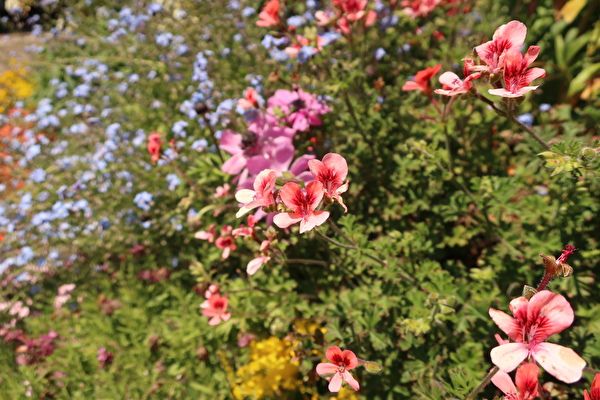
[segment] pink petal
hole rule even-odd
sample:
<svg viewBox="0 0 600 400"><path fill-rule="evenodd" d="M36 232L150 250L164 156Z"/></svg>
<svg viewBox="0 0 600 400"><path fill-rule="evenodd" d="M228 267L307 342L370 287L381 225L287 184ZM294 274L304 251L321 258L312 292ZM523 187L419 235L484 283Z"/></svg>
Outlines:
<svg viewBox="0 0 600 400"><path fill-rule="evenodd" d="M357 380L347 371L346 370L343 374L343 380L348 383L353 390L358 391L360 387L360 386Z"/></svg>
<svg viewBox="0 0 600 400"><path fill-rule="evenodd" d="M289 168L290 172L296 176L297 176L306 171L309 167L309 165L310 161L314 159L316 157L314 155L306 154L296 159Z"/></svg>
<svg viewBox="0 0 600 400"><path fill-rule="evenodd" d="M316 211L306 218L303 218L300 222L300 228L299 233L303 233L311 230L317 226L319 226L326 221L330 214L328 211Z"/></svg>
<svg viewBox="0 0 600 400"><path fill-rule="evenodd" d="M270 259L270 257L265 256L261 256L252 260L247 264L247 268L246 270L248 275L253 275L259 270L261 266L268 262Z"/></svg>
<svg viewBox="0 0 600 400"><path fill-rule="evenodd" d="M510 337L513 341L517 341L522 335L522 329L514 318L505 313L501 311L490 308L489 310L489 314L492 319L500 329Z"/></svg>
<svg viewBox="0 0 600 400"><path fill-rule="evenodd" d="M302 220L302 217L297 214L289 213L278 213L280 214L276 214L273 218L273 223L280 228L284 229Z"/></svg>
<svg viewBox="0 0 600 400"><path fill-rule="evenodd" d="M514 98L523 96L523 94L519 93L514 93L502 88L499 89L489 89L488 92L489 93L493 95L509 98Z"/></svg>
<svg viewBox="0 0 600 400"><path fill-rule="evenodd" d="M338 372L336 372L331 379L328 386L329 391L331 392L338 393L341 388L343 380L342 375Z"/></svg>
<svg viewBox="0 0 600 400"><path fill-rule="evenodd" d="M408 81L403 85L402 90L405 91L423 90L422 87L415 82L413 81Z"/></svg>
<svg viewBox="0 0 600 400"><path fill-rule="evenodd" d="M439 82L443 85L447 86L451 88L457 88L461 86L462 86L462 81L455 73L451 72L444 72L439 78Z"/></svg>
<svg viewBox="0 0 600 400"><path fill-rule="evenodd" d="M235 197L236 201L243 204L247 204L253 201L255 196L255 192L254 190L246 189L241 189L236 192Z"/></svg>
<svg viewBox="0 0 600 400"><path fill-rule="evenodd" d="M221 320L220 316L217 315L217 316L212 317L209 321L209 325L214 326L219 324Z"/></svg>
<svg viewBox="0 0 600 400"><path fill-rule="evenodd" d="M518 365L528 356L529 352L527 345L523 343L510 343L498 346L492 349L490 354L491 356L492 362L502 370L506 372L510 372L517 368Z"/></svg>
<svg viewBox="0 0 600 400"><path fill-rule="evenodd" d="M500 370L491 379L492 383L506 395L513 394L517 395L517 389L510 376L505 372Z"/></svg>
<svg viewBox="0 0 600 400"><path fill-rule="evenodd" d="M534 80L545 76L545 71L544 69L535 67L528 70L527 71L525 77L526 75L526 81L529 82L533 82Z"/></svg>
<svg viewBox="0 0 600 400"><path fill-rule="evenodd" d="M348 364L346 367L347 371L356 368L358 365L358 360L355 354L350 350L344 350L342 353L342 359L343 357L346 361L347 359Z"/></svg>
<svg viewBox="0 0 600 400"><path fill-rule="evenodd" d="M239 134L229 130L226 130L222 132L219 143L219 147L230 154L234 155L242 152L241 146L242 142L242 136Z"/></svg>
<svg viewBox="0 0 600 400"><path fill-rule="evenodd" d="M574 319L574 313L568 301L561 295L553 293L548 290L544 290L537 293L530 299L528 309L528 321L532 323L537 323L535 338L537 342L541 342L554 334L559 333L571 325Z"/></svg>
<svg viewBox="0 0 600 400"><path fill-rule="evenodd" d="M529 303L528 299L522 296L512 300L509 305L510 310L513 315L517 320L524 321L527 319L527 311Z"/></svg>
<svg viewBox="0 0 600 400"><path fill-rule="evenodd" d="M326 351L326 358L331 361L333 361L336 356L339 357L343 356L342 355L342 352L340 348L337 346L330 346Z"/></svg>
<svg viewBox="0 0 600 400"><path fill-rule="evenodd" d="M329 153L324 156L322 161L324 165L331 169L335 171L338 178L342 181L346 179L348 172L348 168L347 163L344 157L336 153Z"/></svg>
<svg viewBox="0 0 600 400"><path fill-rule="evenodd" d="M314 177L316 177L321 173L325 172L327 167L324 165L322 161L315 159L308 161L308 166L310 170Z"/></svg>
<svg viewBox="0 0 600 400"><path fill-rule="evenodd" d="M239 153L234 155L222 165L221 169L222 171L231 175L238 175L247 164L247 161L243 154Z"/></svg>
<svg viewBox="0 0 600 400"><path fill-rule="evenodd" d="M253 184L254 190L262 196L271 192L275 186L275 182L277 177L277 172L271 169L265 169L258 174Z"/></svg>
<svg viewBox="0 0 600 400"><path fill-rule="evenodd" d="M334 374L337 372L338 368L335 364L329 363L319 363L316 368L316 372L321 376Z"/></svg>
<svg viewBox="0 0 600 400"><path fill-rule="evenodd" d="M541 50L539 46L530 46L527 51L524 57L524 58L529 66L534 61L538 56Z"/></svg>
<svg viewBox="0 0 600 400"><path fill-rule="evenodd" d="M512 47L515 47L520 50L525 41L527 30L526 25L519 21L514 20L500 26L495 32L493 36L493 40L504 39L510 41Z"/></svg>
<svg viewBox="0 0 600 400"><path fill-rule="evenodd" d="M311 181L306 187L306 193L307 197L312 199L312 202L308 205L311 210L316 209L319 205L325 193L322 183L317 181Z"/></svg>
<svg viewBox="0 0 600 400"><path fill-rule="evenodd" d="M490 66L493 66L494 62L492 48L494 41L489 41L487 42L482 44L475 47L475 50L480 59Z"/></svg>
<svg viewBox="0 0 600 400"><path fill-rule="evenodd" d="M564 347L556 344L544 342L536 346L532 352L534 358L544 369L544 370L565 383L573 383L581 379L583 369L585 368L586 362L570 348Z"/></svg>
<svg viewBox="0 0 600 400"><path fill-rule="evenodd" d="M281 188L280 192L280 196L282 200L286 207L290 209L295 211L300 205L297 200L298 197L300 197L301 188L297 183L293 182L288 182Z"/></svg>
<svg viewBox="0 0 600 400"><path fill-rule="evenodd" d="M228 321L231 317L231 313L225 313L221 315L221 319L224 321Z"/></svg>

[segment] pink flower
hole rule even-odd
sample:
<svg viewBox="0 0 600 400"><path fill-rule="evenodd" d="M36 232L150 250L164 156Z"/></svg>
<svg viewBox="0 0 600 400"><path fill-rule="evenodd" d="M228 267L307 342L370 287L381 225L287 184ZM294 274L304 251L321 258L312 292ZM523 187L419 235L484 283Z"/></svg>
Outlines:
<svg viewBox="0 0 600 400"><path fill-rule="evenodd" d="M474 48L480 58L488 66L485 69L491 73L495 73L502 69L504 63L503 58L508 52L514 50L519 52L523 45L526 37L527 29L525 25L519 21L513 20L499 27L495 32L492 40L478 46Z"/></svg>
<svg viewBox="0 0 600 400"><path fill-rule="evenodd" d="M273 221L279 228L286 228L293 224L300 222L300 234L308 231L324 223L329 216L329 211L316 210L325 194L322 182L314 181L308 184L303 191L298 184L294 182L289 182L284 185L280 192L280 196L286 207L292 210L292 212L277 213L274 217Z"/></svg>
<svg viewBox="0 0 600 400"><path fill-rule="evenodd" d="M202 230L195 233L194 236L196 239L209 241L207 242L211 243L214 242L215 237L216 233L215 226L214 224L211 224L208 229L209 230Z"/></svg>
<svg viewBox="0 0 600 400"><path fill-rule="evenodd" d="M227 259L232 251L235 251L237 248L234 238L232 235L232 227L226 224L221 230L221 236L215 240L215 244L217 248L223 250L222 255L222 259Z"/></svg>
<svg viewBox="0 0 600 400"><path fill-rule="evenodd" d="M490 309L489 314L494 321L509 337L514 342L500 345L491 350L491 361L504 372L509 372L513 370L526 358L531 357L536 361L550 374L567 383L573 383L581 378L582 371L587 363L571 349L556 344L545 342L549 337L562 331L572 324L574 316L571 306L563 296L551 292L546 289L537 293L529 300L523 296L512 300L509 307L514 317L496 309Z"/></svg>
<svg viewBox="0 0 600 400"><path fill-rule="evenodd" d="M248 275L252 276L253 275L264 265L270 261L271 257L269 256L258 256L250 261L247 265L246 271Z"/></svg>
<svg viewBox="0 0 600 400"><path fill-rule="evenodd" d="M322 161L316 160L311 160L308 162L309 168L315 178L315 180L321 182L324 188L326 196L336 201L347 211L347 208L343 202L341 195L347 191L349 183L345 182L348 172L347 162L342 156L336 153L329 153L324 156Z"/></svg>
<svg viewBox="0 0 600 400"><path fill-rule="evenodd" d="M256 24L257 26L262 27L269 27L277 25L281 22L279 15L280 7L280 0L269 0L264 6L262 10L259 15L259 19Z"/></svg>
<svg viewBox="0 0 600 400"><path fill-rule="evenodd" d="M439 71L441 68L441 64L438 64L432 67L428 67L420 71L418 71L414 78L414 80L410 80L405 83L402 88L403 91L421 91L430 97L432 92L431 80Z"/></svg>
<svg viewBox="0 0 600 400"><path fill-rule="evenodd" d="M259 173L255 179L253 184L254 190L248 189L242 189L236 192L235 196L237 201L244 204L236 214L236 217L239 218L252 210L259 207L268 207L276 203L273 194L277 177L277 172L271 169L265 169Z"/></svg>
<svg viewBox="0 0 600 400"><path fill-rule="evenodd" d="M523 364L517 369L515 383L514 383L509 375L503 371L498 371L491 379L492 383L504 393L504 400L532 400L538 397L538 388L539 384L538 379L539 369L535 363L528 362Z"/></svg>
<svg viewBox="0 0 600 400"><path fill-rule="evenodd" d="M238 107L245 111L259 107L259 102L263 100L255 89L249 86L244 92L244 98L238 100Z"/></svg>
<svg viewBox="0 0 600 400"><path fill-rule="evenodd" d="M435 9L439 4L442 0L403 0L400 5L404 7L402 10L405 14L413 18L421 17L425 17Z"/></svg>
<svg viewBox="0 0 600 400"><path fill-rule="evenodd" d="M538 86L529 86L536 79L545 76L545 70L541 68L529 68L529 66L538 56L540 49L538 46L530 46L524 57L518 50L511 50L504 56L503 75L504 89L490 89L487 91L491 94L509 98L520 97L530 91L536 90Z"/></svg>
<svg viewBox="0 0 600 400"><path fill-rule="evenodd" d="M216 188L214 196L216 198L223 198L227 196L228 196L230 189L230 185L226 183L225 184Z"/></svg>
<svg viewBox="0 0 600 400"><path fill-rule="evenodd" d="M311 126L318 126L322 125L322 121L321 117L330 111L329 107L315 96L298 88L292 91L280 89L275 92L267 102L269 116L276 119L281 119L291 127L294 131L307 132Z"/></svg>
<svg viewBox="0 0 600 400"><path fill-rule="evenodd" d="M97 354L97 358L100 368L104 369L105 368L112 363L113 359L114 358L113 353L109 352L105 347L102 347L98 349Z"/></svg>
<svg viewBox="0 0 600 400"><path fill-rule="evenodd" d="M245 137L240 134L227 130L223 132L220 141L220 148L233 156L224 163L221 169L230 175L254 176L264 169L269 168L280 170L284 169L290 164L294 154L294 147L292 141L293 131L270 123L264 117L258 117L249 127L249 132Z"/></svg>
<svg viewBox="0 0 600 400"><path fill-rule="evenodd" d="M444 72L439 78L439 82L443 84L443 89L436 89L435 93L447 96L455 96L461 94L466 93L470 91L472 87L471 81L480 77L482 73L475 73L467 76L464 81L459 78L455 73L451 72Z"/></svg>
<svg viewBox="0 0 600 400"><path fill-rule="evenodd" d="M600 373L596 373L591 386L590 391L584 390L584 400L600 400Z"/></svg>
<svg viewBox="0 0 600 400"><path fill-rule="evenodd" d="M152 163L156 163L160 158L161 152L162 140L160 134L155 132L149 135L147 144L147 148L148 152L151 156Z"/></svg>
<svg viewBox="0 0 600 400"><path fill-rule="evenodd" d="M213 326L230 319L231 314L227 312L228 304L228 299L222 296L218 293L214 293L204 301L201 306L203 315L210 318L209 325Z"/></svg>
<svg viewBox="0 0 600 400"><path fill-rule="evenodd" d="M328 389L329 387L330 392L339 392L343 382L348 383L353 390L358 391L360 386L357 380L348 372L358 366L358 360L355 354L349 350L342 351L338 346L330 346L326 352L326 356L330 363L319 363L316 368L316 372L321 376L326 376L333 375L330 379Z"/></svg>

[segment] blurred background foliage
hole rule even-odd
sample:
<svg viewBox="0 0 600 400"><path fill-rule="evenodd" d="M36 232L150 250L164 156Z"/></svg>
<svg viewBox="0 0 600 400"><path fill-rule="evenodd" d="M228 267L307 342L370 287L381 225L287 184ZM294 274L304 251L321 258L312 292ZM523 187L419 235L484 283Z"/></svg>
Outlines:
<svg viewBox="0 0 600 400"><path fill-rule="evenodd" d="M360 358L378 363L383 368L377 375L359 371L360 393L341 392L336 398L403 399L463 399L491 367L489 356L497 329L487 314L489 306L506 310L510 299L520 295L524 284L535 285L544 272L539 253L557 255L567 242L579 248L570 261L576 273L550 287L568 297L576 312L575 325L560 336L561 343L573 347L591 367L580 384L568 386L543 375L553 398L578 398L600 365L599 222L598 140L600 75L598 1L461 1L464 11L452 15L442 6L425 18L410 19L396 9L397 23L370 29L330 45L306 63L274 61L260 42L269 31L255 26L256 12L245 17L246 6L259 11L262 2L161 1L163 9L129 30L130 15L148 15L149 1L53 1L49 12L34 7L26 15L4 17L5 30L24 29L32 15L41 15L32 23L44 25L45 46L30 62L26 78L35 89L9 106L23 111L5 122L44 134L39 156L11 168L1 198L0 243L3 258L22 256L26 246L36 255L2 273L2 301L22 301L31 311L17 326L31 338L55 331L58 335L53 354L29 365L17 365L18 346L11 342L0 343L1 398L318 398L327 395L326 383L313 372L330 343L352 349ZM340 230L325 226L328 235L357 245L341 248L322 242L316 234L282 236L275 245L291 261L269 264L251 278L244 271L255 249L241 239L231 257L222 261L219 248L194 238L194 232L211 224L237 226L233 197L214 198L215 188L230 181L211 145L212 131L180 112L180 104L194 92L193 67L198 52L209 54L207 72L214 84L212 110L224 99L238 99L252 79L261 79L264 95L296 85L327 98L332 109L323 126L296 141L300 154L311 146L319 156L331 151L342 154L349 163L348 214L333 213ZM422 68L440 63L444 70L460 70L461 60L511 18L528 25L527 43L542 47L538 61L547 71L542 87L518 106L519 120L533 126L552 147L545 150L516 125L494 113L486 104L469 97L457 98L445 118L425 95L400 91L404 82ZM136 144L137 130L163 132L171 140L184 142L176 161L153 167L143 144ZM217 283L230 300L232 320L212 328L198 310L208 283ZM89 204L40 226L31 217L67 200ZM110 125L118 123L121 137L108 160L97 156ZM32 126L27 116L49 106L61 123ZM77 284L65 308L53 307L59 285ZM180 54L173 47L157 44L156 36L169 32L189 48ZM305 13L305 1L285 1L287 17ZM151 207L143 211L134 204L135 194L152 193ZM27 149L13 150L4 164L28 160ZM112 353L113 361L102 366L97 357L101 347ZM189 178L170 190L167 180L169 173ZM182 120L188 123L184 139L174 133L173 124ZM161 279L147 280L142 271L165 269ZM204 139L208 144L204 151L193 150L192 143ZM90 95L77 96L77 87L87 82ZM32 170L46 170L44 180L32 180ZM240 116L231 115L231 125L243 130ZM490 385L481 396L489 399L498 394ZM317 259L321 264L303 265L294 259ZM124 31L113 42L115 24ZM373 56L378 48L386 50L383 58ZM385 266L374 261L370 254L385 260ZM23 208L26 195L35 200ZM83 175L94 164L92 177ZM0 322L12 317L0 313Z"/></svg>

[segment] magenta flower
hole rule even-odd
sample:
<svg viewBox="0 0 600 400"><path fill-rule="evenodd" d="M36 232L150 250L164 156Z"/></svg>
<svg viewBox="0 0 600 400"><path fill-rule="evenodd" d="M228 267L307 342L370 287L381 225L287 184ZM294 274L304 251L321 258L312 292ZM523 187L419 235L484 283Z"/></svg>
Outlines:
<svg viewBox="0 0 600 400"><path fill-rule="evenodd" d="M230 319L231 314L227 312L228 304L228 299L218 293L212 293L201 305L203 315L209 318L209 325L213 326Z"/></svg>
<svg viewBox="0 0 600 400"><path fill-rule="evenodd" d="M526 37L527 29L525 25L519 21L513 20L499 27L495 32L492 40L478 46L474 48L480 58L488 67L484 69L491 73L495 73L502 69L504 56L511 50L519 51L523 45Z"/></svg>
<svg viewBox="0 0 600 400"><path fill-rule="evenodd" d="M504 372L509 372L515 369L526 358L531 357L536 361L550 374L567 383L574 383L582 377L582 371L587 363L571 349L556 344L545 342L549 337L562 331L571 325L574 319L574 314L569 302L562 296L546 290L537 293L529 300L523 296L512 300L509 307L514 317L496 309L490 309L489 314L494 321L508 336L513 342L500 345L491 350L491 361Z"/></svg>
<svg viewBox="0 0 600 400"><path fill-rule="evenodd" d="M268 107L267 111L270 116L278 120L281 119L295 131L303 132L308 131L311 126L318 126L322 125L322 116L330 111L329 107L315 96L300 89L296 89L291 91L281 89L276 91L274 95L267 102Z"/></svg>
<svg viewBox="0 0 600 400"><path fill-rule="evenodd" d="M236 192L235 199L243 205L237 213L235 217L239 218L252 210L259 207L268 207L276 203L273 194L275 187L277 172L271 169L265 169L259 173L255 179L253 184L254 190L248 189L242 189Z"/></svg>
<svg viewBox="0 0 600 400"><path fill-rule="evenodd" d="M436 89L434 93L449 96L455 96L461 94L466 93L470 91L472 87L472 83L471 81L480 77L482 73L474 73L467 76L464 81L459 78L455 73L451 72L444 72L439 78L439 82L443 85L443 89Z"/></svg>
<svg viewBox="0 0 600 400"><path fill-rule="evenodd" d="M357 367L359 363L355 354L349 350L342 351L338 346L330 346L326 352L326 356L330 363L319 363L316 368L316 372L321 376L328 376L332 375L329 381L328 389L332 392L339 392L343 382L346 382L350 387L356 391L358 391L360 386L357 380L351 375L349 371Z"/></svg>
<svg viewBox="0 0 600 400"><path fill-rule="evenodd" d="M498 371L491 379L492 383L501 390L504 394L503 400L532 400L538 397L538 390L539 384L538 379L539 369L535 363L528 363L523 364L517 369L515 383L505 371Z"/></svg>
<svg viewBox="0 0 600 400"><path fill-rule="evenodd" d="M535 79L545 76L545 70L541 68L529 68L529 66L537 57L540 51L539 46L530 46L527 52L524 56L517 50L510 51L504 56L503 75L504 88L487 90L490 94L509 98L520 97L524 95L528 92L537 89L538 85L534 86L530 86Z"/></svg>
<svg viewBox="0 0 600 400"><path fill-rule="evenodd" d="M316 160L310 160L308 163L310 170L314 176L316 181L321 182L324 188L326 196L336 201L347 211L347 209L340 195L344 193L348 190L348 183L345 182L348 172L348 168L346 160L340 155L336 153L329 153L324 156L322 161Z"/></svg>
<svg viewBox="0 0 600 400"><path fill-rule="evenodd" d="M109 352L105 347L102 347L98 349L97 354L97 358L100 368L104 369L105 368L112 363L113 359L114 358L113 353Z"/></svg>
<svg viewBox="0 0 600 400"><path fill-rule="evenodd" d="M300 234L308 231L324 223L329 216L329 211L316 210L325 194L322 182L314 181L308 184L304 190L295 182L289 182L284 185L280 192L280 196L283 202L292 212L287 212L279 213L274 216L273 221L279 228L286 228L293 224L300 222Z"/></svg>

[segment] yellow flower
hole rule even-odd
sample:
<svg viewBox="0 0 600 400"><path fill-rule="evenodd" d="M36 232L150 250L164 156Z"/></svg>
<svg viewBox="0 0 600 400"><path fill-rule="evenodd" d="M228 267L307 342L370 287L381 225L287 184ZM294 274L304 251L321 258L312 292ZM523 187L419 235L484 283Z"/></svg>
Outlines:
<svg viewBox="0 0 600 400"><path fill-rule="evenodd" d="M22 67L18 69L6 71L0 74L0 112L4 112L5 110L13 105L15 101L24 99L30 96L33 92L33 86L25 77L25 71Z"/></svg>
<svg viewBox="0 0 600 400"><path fill-rule="evenodd" d="M290 340L273 337L263 340L253 342L250 346L250 361L236 371L236 382L234 388L234 394L237 399L261 399L266 397L273 398L281 398L284 392L297 390L301 384L299 378L299 364L294 350L295 344Z"/></svg>

